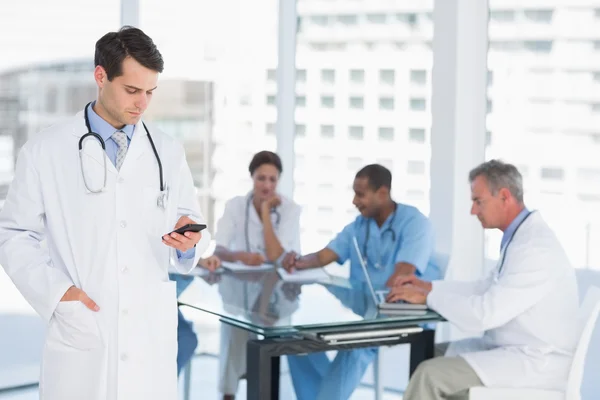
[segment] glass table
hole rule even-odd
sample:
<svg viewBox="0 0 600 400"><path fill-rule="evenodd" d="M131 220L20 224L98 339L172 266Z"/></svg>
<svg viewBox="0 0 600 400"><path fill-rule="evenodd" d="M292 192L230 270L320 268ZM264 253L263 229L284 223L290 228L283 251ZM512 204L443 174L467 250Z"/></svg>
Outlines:
<svg viewBox="0 0 600 400"><path fill-rule="evenodd" d="M384 346L406 343L411 344L410 367L411 375L421 361L433 357L434 345L434 332L430 324L444 320L436 313L428 309L418 316L404 313L381 314L366 283L330 276L317 282L284 282L274 268L266 271L237 272L221 271L213 273L197 269L195 278L181 277L177 278L191 280L179 298L179 304L218 316L222 322L255 333L259 339L249 341L247 345L247 400L279 399L279 376L280 356L336 350L347 350L356 348Z"/></svg>

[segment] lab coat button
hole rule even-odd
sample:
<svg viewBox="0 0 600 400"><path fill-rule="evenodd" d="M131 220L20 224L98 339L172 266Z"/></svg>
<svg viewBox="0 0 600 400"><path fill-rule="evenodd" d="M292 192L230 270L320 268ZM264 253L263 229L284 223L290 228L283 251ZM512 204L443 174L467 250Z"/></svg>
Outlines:
<svg viewBox="0 0 600 400"><path fill-rule="evenodd" d="M124 178L120 177L118 179L118 183L123 183L125 181Z"/></svg>
<svg viewBox="0 0 600 400"><path fill-rule="evenodd" d="M123 315L126 316L128 315L128 311L127 309L123 309L122 312Z"/></svg>
<svg viewBox="0 0 600 400"><path fill-rule="evenodd" d="M121 227L124 228L127 226L127 222L125 221L121 221L120 224Z"/></svg>
<svg viewBox="0 0 600 400"><path fill-rule="evenodd" d="M122 353L120 357L121 361L125 362L126 360L127 362L128 358L127 354L123 353Z"/></svg>
<svg viewBox="0 0 600 400"><path fill-rule="evenodd" d="M123 267L122 269L122 273L125 274L127 274L129 270L128 269L127 267Z"/></svg>

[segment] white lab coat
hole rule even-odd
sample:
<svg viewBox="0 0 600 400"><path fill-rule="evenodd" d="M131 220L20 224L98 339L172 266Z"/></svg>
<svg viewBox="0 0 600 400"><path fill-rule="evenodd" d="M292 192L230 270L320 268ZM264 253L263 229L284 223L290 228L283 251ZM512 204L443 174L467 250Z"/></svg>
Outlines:
<svg viewBox="0 0 600 400"><path fill-rule="evenodd" d="M120 173L106 157L108 169L107 190L99 194L88 193L83 182L78 153L78 141L87 132L82 111L77 116L44 130L23 146L17 162L15 177L0 215L0 263L25 298L48 324L40 378L40 397L44 400L175 400L177 396L176 358L177 350L177 313L175 283L169 281L167 272L170 263L183 273L190 272L211 240L206 230L193 259L178 261L174 250L161 243L161 236L171 231L180 216L188 215L196 221L202 222L191 175L182 146L156 128L148 126L163 165L164 179L169 189L167 209L158 208L159 180L158 166L143 126L138 123ZM98 188L103 179L105 153L92 138L84 147L83 162L92 189ZM99 312L94 313L79 302L58 302L70 285L81 288L100 306Z"/></svg>
<svg viewBox="0 0 600 400"><path fill-rule="evenodd" d="M577 339L578 294L575 273L559 241L538 212L533 212L520 226L507 249L503 269L499 275L497 266L487 279L476 282L435 281L428 297L428 305L453 324L466 331L485 332L482 338L468 339L453 343L445 355L461 355L476 372L484 384L489 387L531 387L545 389L564 390Z"/></svg>
<svg viewBox="0 0 600 400"><path fill-rule="evenodd" d="M266 258L264 236L264 230L261 219L250 199L251 193L244 196L238 196L229 200L226 204L223 216L218 222L215 237L216 244L227 248L232 251L246 251L260 253ZM221 324L220 367L220 378L219 389L222 394L236 394L239 380L246 370L246 342L254 337L247 331L235 328L225 324ZM285 196L281 196L281 204L277 208L277 213L272 213L271 218L277 237L285 252L290 251L300 252L300 234L299 221L301 210L299 206ZM254 307L262 289L263 282L245 282L231 278L228 285L221 283L219 288L224 300L226 310L231 313L235 313L241 316L250 316L248 312ZM279 305L278 315L282 318L291 314L298 303L282 301ZM277 285L275 291L281 291L281 285ZM281 309L291 307L289 310Z"/></svg>

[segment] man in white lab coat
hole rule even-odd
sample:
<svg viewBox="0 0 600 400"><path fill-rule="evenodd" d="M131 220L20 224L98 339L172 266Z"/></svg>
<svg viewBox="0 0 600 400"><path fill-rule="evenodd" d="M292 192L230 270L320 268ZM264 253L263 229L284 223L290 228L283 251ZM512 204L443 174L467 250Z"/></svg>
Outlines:
<svg viewBox="0 0 600 400"><path fill-rule="evenodd" d="M451 344L445 356L423 362L415 372L404 395L405 400L467 399L469 388L477 386L516 388L523 387L558 390L564 390L577 339L578 294L575 273L559 241L538 212L530 212L524 205L523 198L522 177L515 167L493 159L472 170L469 177L473 202L471 213L477 216L484 228L502 230L501 254L497 265L487 278L477 282L422 281L413 276L398 277L387 301L404 300L414 303L425 303L463 331L485 332L482 338L468 339Z"/></svg>
<svg viewBox="0 0 600 400"><path fill-rule="evenodd" d="M22 147L16 167L15 177L0 215L0 263L25 298L48 324L40 377L40 398L44 400L175 400L177 396L176 360L177 348L177 311L175 283L168 280L168 266L173 265L182 272L188 272L196 265L210 238L208 234L190 232L168 235L174 228L203 221L197 202L191 174L181 145L149 124L141 122L163 68L162 56L150 38L139 29L127 27L107 34L96 43L94 77L98 87L98 97L76 116L42 131Z"/></svg>

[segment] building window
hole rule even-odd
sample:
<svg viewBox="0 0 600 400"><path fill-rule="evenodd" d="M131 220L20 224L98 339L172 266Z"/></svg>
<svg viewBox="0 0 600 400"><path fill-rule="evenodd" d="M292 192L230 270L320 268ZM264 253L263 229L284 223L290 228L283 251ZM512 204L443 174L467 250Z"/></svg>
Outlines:
<svg viewBox="0 0 600 400"><path fill-rule="evenodd" d="M349 102L349 107L352 109L363 109L364 107L364 98L362 97L350 97Z"/></svg>
<svg viewBox="0 0 600 400"><path fill-rule="evenodd" d="M306 125L302 124L296 124L295 127L295 135L298 137L304 137L306 134Z"/></svg>
<svg viewBox="0 0 600 400"><path fill-rule="evenodd" d="M276 70L274 69L268 69L267 72L267 80L270 81L276 81L277 77L276 76Z"/></svg>
<svg viewBox="0 0 600 400"><path fill-rule="evenodd" d="M348 170L353 171L357 171L363 167L364 162L361 158L355 157L349 157L347 161L347 166Z"/></svg>
<svg viewBox="0 0 600 400"><path fill-rule="evenodd" d="M335 133L334 126L332 125L321 125L320 130L321 137L326 138L333 138Z"/></svg>
<svg viewBox="0 0 600 400"><path fill-rule="evenodd" d="M410 25L415 25L417 21L417 15L414 13L399 13L397 14L396 15L396 19L400 22Z"/></svg>
<svg viewBox="0 0 600 400"><path fill-rule="evenodd" d="M388 85L393 85L395 82L395 71L393 70L380 70L379 76L380 80L380 83Z"/></svg>
<svg viewBox="0 0 600 400"><path fill-rule="evenodd" d="M485 144L486 146L490 146L492 143L492 133L490 131L486 131Z"/></svg>
<svg viewBox="0 0 600 400"><path fill-rule="evenodd" d="M426 139L426 136L425 129L421 128L410 128L409 131L409 142L418 143L425 143Z"/></svg>
<svg viewBox="0 0 600 400"><path fill-rule="evenodd" d="M407 173L410 175L424 175L425 173L425 163L422 161L408 161L407 166Z"/></svg>
<svg viewBox="0 0 600 400"><path fill-rule="evenodd" d="M358 21L358 19L357 15L339 15L337 18L338 22L339 22L344 25L356 25Z"/></svg>
<svg viewBox="0 0 600 400"><path fill-rule="evenodd" d="M321 96L321 107L326 108L334 108L335 104L335 100L333 96Z"/></svg>
<svg viewBox="0 0 600 400"><path fill-rule="evenodd" d="M275 133L275 124L273 123L267 123L266 126L266 133L270 135L276 134Z"/></svg>
<svg viewBox="0 0 600 400"><path fill-rule="evenodd" d="M515 19L515 12L511 10L491 10L489 16L491 21L496 22L513 22Z"/></svg>
<svg viewBox="0 0 600 400"><path fill-rule="evenodd" d="M492 113L493 109L493 104L491 100L487 99L486 106L486 111L488 114Z"/></svg>
<svg viewBox="0 0 600 400"><path fill-rule="evenodd" d="M411 98L410 101L410 109L413 111L425 111L426 109L426 100L422 98Z"/></svg>
<svg viewBox="0 0 600 400"><path fill-rule="evenodd" d="M577 171L577 176L579 180L586 181L592 183L599 184L600 182L600 169L588 168L579 168Z"/></svg>
<svg viewBox="0 0 600 400"><path fill-rule="evenodd" d="M410 73L410 79L411 83L418 85L425 85L427 82L427 72L424 70L411 70Z"/></svg>
<svg viewBox="0 0 600 400"><path fill-rule="evenodd" d="M296 96L296 106L301 107L306 107L306 97L304 96Z"/></svg>
<svg viewBox="0 0 600 400"><path fill-rule="evenodd" d="M553 10L549 9L543 10L525 10L524 15L527 20L535 22L550 23L553 17Z"/></svg>
<svg viewBox="0 0 600 400"><path fill-rule="evenodd" d="M319 163L322 170L329 170L334 168L335 166L335 161L333 157L329 156L323 156L319 158Z"/></svg>
<svg viewBox="0 0 600 400"><path fill-rule="evenodd" d="M323 69L325 70L321 70L321 81L325 83L334 83L335 81L335 70L331 69Z"/></svg>
<svg viewBox="0 0 600 400"><path fill-rule="evenodd" d="M387 18L386 14L367 14L366 18L369 23L376 24L385 24Z"/></svg>
<svg viewBox="0 0 600 400"><path fill-rule="evenodd" d="M564 180L564 169L560 168L546 167L541 169L541 177L542 179L551 180L560 180L560 181Z"/></svg>
<svg viewBox="0 0 600 400"><path fill-rule="evenodd" d="M266 103L267 101L267 105L275 105L276 101L276 96L274 95L268 95L267 98Z"/></svg>
<svg viewBox="0 0 600 400"><path fill-rule="evenodd" d="M350 140L351 139L358 140L362 140L364 137L364 128L360 126L350 126L348 131Z"/></svg>
<svg viewBox="0 0 600 400"><path fill-rule="evenodd" d="M591 111L594 113L600 113L600 103L592 103L591 106Z"/></svg>
<svg viewBox="0 0 600 400"><path fill-rule="evenodd" d="M407 190L406 195L408 201L419 202L419 201L423 201L425 198L425 192L421 190Z"/></svg>
<svg viewBox="0 0 600 400"><path fill-rule="evenodd" d="M378 131L379 139L383 141L393 141L394 139L394 128L392 127L379 127Z"/></svg>
<svg viewBox="0 0 600 400"><path fill-rule="evenodd" d="M382 110L393 110L394 108L394 99L390 97L380 97L379 102L379 109Z"/></svg>
<svg viewBox="0 0 600 400"><path fill-rule="evenodd" d="M310 22L315 25L322 26L327 26L328 24L328 16L316 15L310 17Z"/></svg>
<svg viewBox="0 0 600 400"><path fill-rule="evenodd" d="M364 83L365 78L365 74L364 70L350 70L350 81L354 83Z"/></svg>
<svg viewBox="0 0 600 400"><path fill-rule="evenodd" d="M296 81L299 82L306 82L307 77L307 73L305 69L298 69L296 72Z"/></svg>
<svg viewBox="0 0 600 400"><path fill-rule="evenodd" d="M542 40L540 41L525 41L524 40L523 45L526 51L528 51L538 53L547 53L551 52L553 45L553 41L547 41Z"/></svg>

